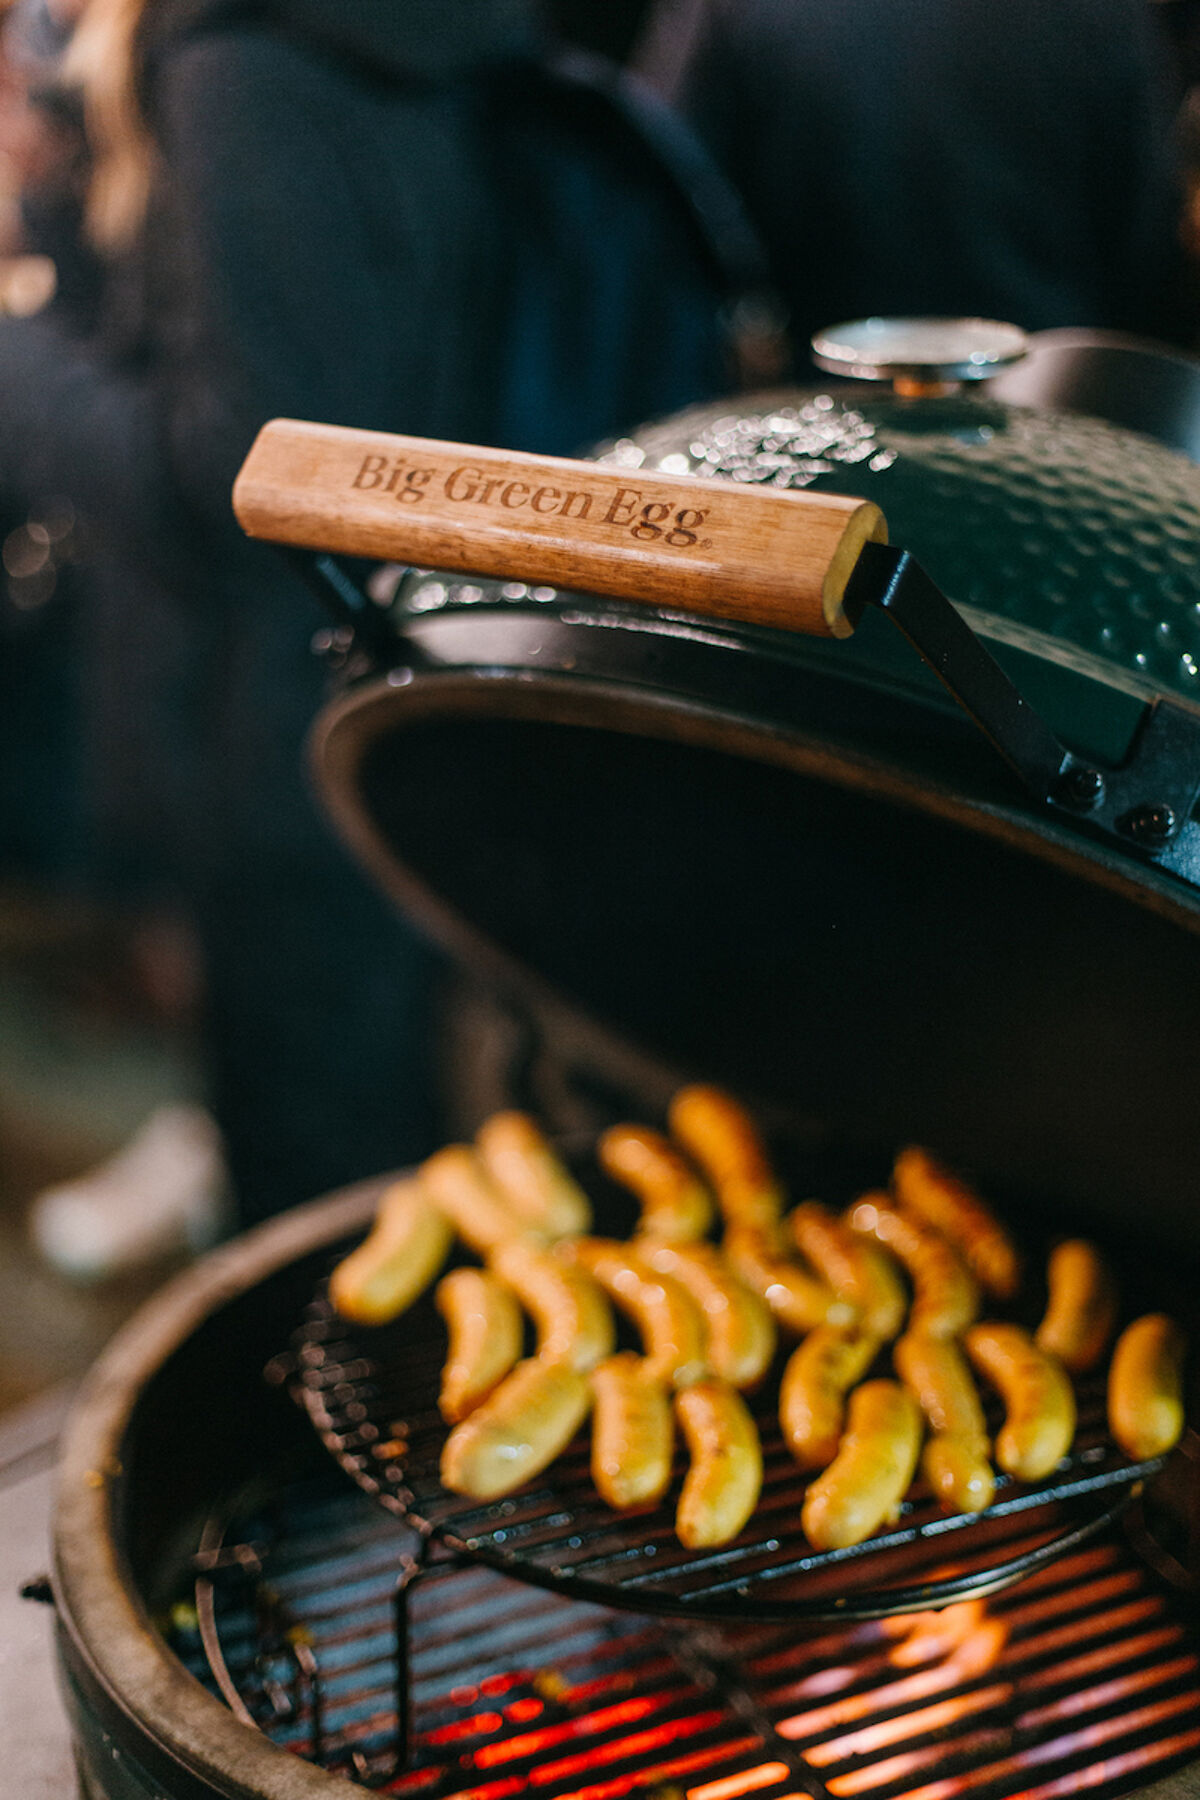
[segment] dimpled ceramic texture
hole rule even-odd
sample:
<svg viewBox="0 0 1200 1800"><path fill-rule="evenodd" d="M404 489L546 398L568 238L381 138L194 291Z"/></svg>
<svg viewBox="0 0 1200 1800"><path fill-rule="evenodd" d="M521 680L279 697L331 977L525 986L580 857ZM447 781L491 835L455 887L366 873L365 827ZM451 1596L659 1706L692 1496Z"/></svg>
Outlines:
<svg viewBox="0 0 1200 1800"><path fill-rule="evenodd" d="M1200 466L1151 440L1087 417L1005 406L975 393L914 401L838 388L827 392L780 393L747 401L740 412L699 409L638 434L635 440L608 453L624 460L744 481L862 495L884 511L892 542L911 551L951 599L1089 653L1147 685L1200 701Z"/></svg>

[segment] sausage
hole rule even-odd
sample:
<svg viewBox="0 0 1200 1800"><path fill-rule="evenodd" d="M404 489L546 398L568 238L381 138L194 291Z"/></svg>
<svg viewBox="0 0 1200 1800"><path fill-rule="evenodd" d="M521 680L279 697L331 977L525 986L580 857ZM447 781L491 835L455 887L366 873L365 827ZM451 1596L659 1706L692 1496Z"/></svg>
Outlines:
<svg viewBox="0 0 1200 1800"><path fill-rule="evenodd" d="M524 1224L553 1239L591 1229L591 1205L529 1114L507 1110L491 1116L476 1132L476 1147L483 1166L498 1192Z"/></svg>
<svg viewBox="0 0 1200 1800"><path fill-rule="evenodd" d="M465 1145L450 1145L433 1154L419 1169L418 1175L423 1191L449 1221L461 1239L480 1255L485 1257L497 1245L524 1232L523 1222L512 1212L490 1181L481 1163L471 1148Z"/></svg>
<svg viewBox="0 0 1200 1800"><path fill-rule="evenodd" d="M424 1194L417 1180L411 1177L391 1184L381 1196L372 1228L364 1241L335 1267L328 1284L331 1302L342 1316L359 1324L377 1325L394 1318L409 1307L437 1275L452 1248L452 1233L441 1213Z"/></svg>
<svg viewBox="0 0 1200 1800"><path fill-rule="evenodd" d="M687 1290L670 1276L657 1273L626 1244L608 1239L582 1238L570 1240L561 1246L561 1255L590 1274L633 1320L642 1337L649 1370L672 1386L685 1386L708 1373L703 1316Z"/></svg>
<svg viewBox="0 0 1200 1800"><path fill-rule="evenodd" d="M981 1400L967 1361L957 1343L909 1330L893 1347L893 1360L898 1374L917 1400L934 1433L971 1439L986 1445L987 1431Z"/></svg>
<svg viewBox="0 0 1200 1800"><path fill-rule="evenodd" d="M1047 1310L1034 1336L1039 1347L1055 1355L1071 1373L1083 1373L1098 1363L1113 1329L1117 1308L1117 1295L1114 1280L1095 1246L1086 1240L1072 1239L1059 1243L1050 1254L1047 1273L1049 1294Z"/></svg>
<svg viewBox="0 0 1200 1800"><path fill-rule="evenodd" d="M568 1445L585 1420L592 1401L589 1379L565 1362L538 1356L523 1360L470 1416L453 1428L446 1439L441 1458L441 1481L450 1490L485 1502L506 1495L543 1470Z"/></svg>
<svg viewBox="0 0 1200 1800"><path fill-rule="evenodd" d="M903 1324L908 1304L906 1291L891 1256L857 1235L819 1203L812 1200L794 1208L784 1223L802 1254L839 1297L854 1307L864 1331L886 1342L896 1336Z"/></svg>
<svg viewBox="0 0 1200 1800"><path fill-rule="evenodd" d="M856 1310L823 1282L784 1256L778 1229L732 1226L725 1232L722 1247L726 1260L737 1275L766 1302L779 1325L799 1336L823 1323L847 1326L856 1322Z"/></svg>
<svg viewBox="0 0 1200 1800"><path fill-rule="evenodd" d="M606 1295L584 1268L568 1265L537 1245L515 1237L495 1246L489 1264L495 1273L510 1286L533 1319L537 1335L538 1355L548 1360L566 1360L575 1370L588 1371L614 1350L616 1329Z"/></svg>
<svg viewBox="0 0 1200 1800"><path fill-rule="evenodd" d="M995 1492L995 1475L983 1447L974 1440L947 1434L935 1434L927 1438L921 1456L922 1472L946 1513L971 1514L982 1512L991 1505Z"/></svg>
<svg viewBox="0 0 1200 1800"><path fill-rule="evenodd" d="M617 1511L652 1503L661 1498L671 1479L674 1426L669 1390L665 1382L650 1369L644 1359L631 1352L621 1352L600 1363L591 1375L593 1395L592 1477L598 1492Z"/></svg>
<svg viewBox="0 0 1200 1800"><path fill-rule="evenodd" d="M922 1469L944 1508L953 1513L976 1513L992 1503L996 1481L988 1458L989 1447L983 1408L966 1359L956 1342L909 1330L893 1347L894 1367L922 1409L931 1431L922 1453Z"/></svg>
<svg viewBox="0 0 1200 1800"><path fill-rule="evenodd" d="M675 1529L680 1542L688 1549L700 1549L725 1544L738 1535L754 1511L762 1485L762 1451L757 1429L743 1398L729 1384L710 1377L676 1393L674 1407L688 1447L689 1465L677 1506Z"/></svg>
<svg viewBox="0 0 1200 1800"><path fill-rule="evenodd" d="M504 1378L522 1355L523 1319L517 1299L509 1287L488 1271L462 1266L446 1275L436 1289L436 1304L449 1332L449 1349L442 1373L439 1407L443 1417L453 1425L471 1413Z"/></svg>
<svg viewBox="0 0 1200 1800"><path fill-rule="evenodd" d="M801 1511L801 1525L815 1550L845 1548L865 1540L884 1523L894 1520L915 1472L922 1438L922 1418L916 1400L899 1382L876 1378L855 1389L849 1403L847 1429L835 1460L809 1485Z"/></svg>
<svg viewBox="0 0 1200 1800"><path fill-rule="evenodd" d="M757 1131L747 1112L729 1095L717 1087L697 1084L678 1090L670 1105L668 1119L671 1133L708 1177L727 1223L768 1229L780 1223L785 1198Z"/></svg>
<svg viewBox="0 0 1200 1800"><path fill-rule="evenodd" d="M612 1127L599 1139L598 1154L602 1168L614 1180L631 1191L640 1202L641 1214L639 1233L675 1243L704 1238L712 1222L713 1204L708 1189L670 1141L659 1133L638 1125L622 1124Z"/></svg>
<svg viewBox="0 0 1200 1800"><path fill-rule="evenodd" d="M750 1388L762 1379L773 1357L776 1340L774 1320L767 1304L734 1273L716 1248L706 1243L666 1243L643 1239L638 1244L640 1258L656 1273L673 1278L687 1291L700 1310L705 1327L708 1364L714 1374L740 1389Z"/></svg>
<svg viewBox="0 0 1200 1800"><path fill-rule="evenodd" d="M980 1197L920 1147L909 1147L900 1153L894 1162L892 1184L900 1207L913 1211L938 1230L961 1252L968 1266L987 1292L999 1298L1010 1298L1016 1293L1020 1277L1020 1261L1011 1239Z"/></svg>
<svg viewBox="0 0 1200 1800"><path fill-rule="evenodd" d="M866 1194L850 1208L845 1220L854 1232L874 1238L897 1258L908 1274L913 1290L908 1329L937 1337L955 1337L979 1316L981 1298L978 1283L949 1241L914 1214L898 1211L885 1194Z"/></svg>
<svg viewBox="0 0 1200 1800"><path fill-rule="evenodd" d="M1050 1474L1070 1448L1074 1436L1076 1415L1074 1395L1069 1377L1059 1361L1039 1348L1021 1326L982 1321L968 1329L963 1342L971 1361L1001 1393L1007 1416L995 1444L996 1461L1006 1472L1023 1481L1038 1481Z"/></svg>
<svg viewBox="0 0 1200 1800"><path fill-rule="evenodd" d="M1165 1314L1155 1313L1134 1320L1122 1333L1115 1347L1109 1371L1107 1404L1110 1429L1120 1448L1136 1462L1166 1454L1178 1441L1184 1428L1183 1371L1186 1341L1181 1328Z"/></svg>
<svg viewBox="0 0 1200 1800"><path fill-rule="evenodd" d="M821 1469L830 1463L837 1453L844 1424L846 1394L863 1376L879 1349L879 1339L862 1329L822 1325L813 1330L790 1356L780 1383L779 1416L783 1436L801 1469Z"/></svg>

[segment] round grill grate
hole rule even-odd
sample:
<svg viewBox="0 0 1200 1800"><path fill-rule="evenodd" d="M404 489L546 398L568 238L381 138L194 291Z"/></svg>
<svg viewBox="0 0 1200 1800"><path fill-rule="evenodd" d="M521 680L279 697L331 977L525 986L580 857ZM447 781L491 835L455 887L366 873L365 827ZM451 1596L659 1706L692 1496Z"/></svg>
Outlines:
<svg viewBox="0 0 1200 1800"><path fill-rule="evenodd" d="M294 1392L330 1453L363 1490L451 1552L495 1567L516 1578L597 1603L670 1616L818 1621L877 1618L994 1593L1097 1533L1114 1520L1163 1459L1131 1464L1107 1438L1103 1376L1076 1382L1079 1424L1073 1449L1050 1482L1031 1488L999 1475L995 1504L977 1517L945 1516L930 1497L907 1501L895 1526L847 1550L815 1553L799 1528L806 1481L783 1442L775 1412L778 1381L769 1378L751 1402L763 1443L764 1481L760 1504L744 1532L728 1546L702 1553L685 1551L673 1534L674 1507L685 1467L679 1455L669 1495L659 1507L617 1515L597 1496L589 1472L590 1440L586 1432L535 1482L501 1500L484 1504L450 1492L439 1481L439 1460L447 1429L436 1407L446 1334L429 1295L393 1324L378 1328L349 1327L319 1291L294 1339Z"/></svg>

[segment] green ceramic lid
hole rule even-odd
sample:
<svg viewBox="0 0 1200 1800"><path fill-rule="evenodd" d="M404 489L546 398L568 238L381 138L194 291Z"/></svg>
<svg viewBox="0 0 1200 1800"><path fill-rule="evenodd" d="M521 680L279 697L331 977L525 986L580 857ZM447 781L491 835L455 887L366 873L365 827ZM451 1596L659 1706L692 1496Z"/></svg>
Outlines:
<svg viewBox="0 0 1200 1800"><path fill-rule="evenodd" d="M645 430L607 452L627 463L786 488L809 488L859 495L881 506L893 544L909 549L982 635L1066 682L1073 696L1066 710L1084 703L1077 677L1141 700L1158 691L1200 703L1200 466L1149 439L1094 419L1004 404L977 389L941 398L906 398L855 384L755 396L738 405L697 409ZM893 663L893 647L872 630L869 645L852 640L845 654L873 666ZM894 661L898 678L905 679L906 645Z"/></svg>

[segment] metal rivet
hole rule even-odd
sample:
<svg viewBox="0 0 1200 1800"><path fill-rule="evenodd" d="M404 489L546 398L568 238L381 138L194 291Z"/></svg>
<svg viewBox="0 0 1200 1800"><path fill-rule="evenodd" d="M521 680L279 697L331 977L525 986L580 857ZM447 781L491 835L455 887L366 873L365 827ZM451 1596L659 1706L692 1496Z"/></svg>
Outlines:
<svg viewBox="0 0 1200 1800"><path fill-rule="evenodd" d="M1079 811L1090 811L1100 804L1105 794L1105 779L1099 770L1079 765L1067 772L1060 782L1058 788L1058 797L1061 803Z"/></svg>
<svg viewBox="0 0 1200 1800"><path fill-rule="evenodd" d="M1157 848L1167 843L1176 829L1177 819L1173 809L1167 803L1148 803L1134 809L1120 821L1121 828L1136 842L1144 847Z"/></svg>

